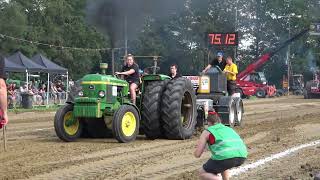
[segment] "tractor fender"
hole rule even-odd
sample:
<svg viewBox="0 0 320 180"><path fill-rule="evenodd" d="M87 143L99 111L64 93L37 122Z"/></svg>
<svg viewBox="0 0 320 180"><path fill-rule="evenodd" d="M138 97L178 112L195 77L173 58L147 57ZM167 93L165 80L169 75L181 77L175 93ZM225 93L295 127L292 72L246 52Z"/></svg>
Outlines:
<svg viewBox="0 0 320 180"><path fill-rule="evenodd" d="M135 104L131 103L123 103L123 105L128 105L132 106L137 110L139 117L140 120L141 118L141 113L139 109Z"/></svg>

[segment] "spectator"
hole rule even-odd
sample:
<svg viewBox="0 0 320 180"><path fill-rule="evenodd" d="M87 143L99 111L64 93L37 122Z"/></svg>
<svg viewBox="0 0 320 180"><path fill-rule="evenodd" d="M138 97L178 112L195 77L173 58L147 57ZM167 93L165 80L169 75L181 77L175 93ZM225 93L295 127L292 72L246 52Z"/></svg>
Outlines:
<svg viewBox="0 0 320 180"><path fill-rule="evenodd" d="M8 123L7 106L7 89L5 81L6 78L4 69L5 65L5 62L3 57L0 53L0 109L2 117L0 119L0 129Z"/></svg>
<svg viewBox="0 0 320 180"><path fill-rule="evenodd" d="M41 95L39 94L39 90L35 87L37 86L31 86L31 91L33 95L33 102L37 105L41 105L42 99Z"/></svg>
<svg viewBox="0 0 320 180"><path fill-rule="evenodd" d="M64 97L65 93L64 86L61 81L60 79L56 84L56 88L58 92L58 95L59 103L61 103L61 100L64 99L65 95Z"/></svg>
<svg viewBox="0 0 320 180"><path fill-rule="evenodd" d="M16 101L16 93L15 88L16 90L16 85L15 83L11 83L8 87L7 94L8 98L7 96L8 100L8 107L9 109L13 108Z"/></svg>
<svg viewBox="0 0 320 180"><path fill-rule="evenodd" d="M58 91L55 84L51 82L51 94L54 100L54 104L57 104L58 96Z"/></svg>
<svg viewBox="0 0 320 180"><path fill-rule="evenodd" d="M21 94L27 93L28 92L27 83L24 83L23 86L20 86L19 90Z"/></svg>
<svg viewBox="0 0 320 180"><path fill-rule="evenodd" d="M39 89L39 95L41 96L41 100L43 101L41 103L43 106L46 98L46 85L44 84L43 83Z"/></svg>

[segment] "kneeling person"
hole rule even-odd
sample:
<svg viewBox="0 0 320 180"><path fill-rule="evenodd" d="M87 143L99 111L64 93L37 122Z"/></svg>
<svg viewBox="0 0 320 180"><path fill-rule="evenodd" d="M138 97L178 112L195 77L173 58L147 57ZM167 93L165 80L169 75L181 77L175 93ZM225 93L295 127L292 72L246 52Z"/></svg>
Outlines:
<svg viewBox="0 0 320 180"><path fill-rule="evenodd" d="M195 158L200 158L205 149L207 143L211 153L211 157L202 167L199 172L200 179L219 179L218 173L221 173L224 180L227 180L229 176L229 169L239 166L244 163L248 153L245 145L243 141L237 133L231 128L221 124L221 120L216 112L212 111L209 111L208 118L208 128L202 132L196 148L194 154Z"/></svg>
<svg viewBox="0 0 320 180"><path fill-rule="evenodd" d="M136 104L136 90L138 87L140 81L139 76L139 69L138 65L134 62L134 56L130 54L129 54L126 59L126 64L123 66L122 71L123 72L116 72L117 75L123 75L125 76L125 80L129 83L130 93L132 103Z"/></svg>

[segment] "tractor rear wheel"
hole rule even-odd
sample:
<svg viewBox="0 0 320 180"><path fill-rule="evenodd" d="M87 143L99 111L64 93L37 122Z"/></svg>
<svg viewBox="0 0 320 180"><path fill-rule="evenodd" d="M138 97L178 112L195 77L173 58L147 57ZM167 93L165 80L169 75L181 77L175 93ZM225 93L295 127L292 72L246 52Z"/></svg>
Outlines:
<svg viewBox="0 0 320 180"><path fill-rule="evenodd" d="M146 85L142 100L141 120L141 124L143 131L148 139L155 139L161 137L163 133L162 127L160 123L160 113L161 113L160 109L162 95L166 85L168 81L167 80L163 81L154 81L150 82Z"/></svg>
<svg viewBox="0 0 320 180"><path fill-rule="evenodd" d="M168 83L163 95L161 107L161 118L165 135L169 139L186 139L190 138L193 134L195 128L196 122L196 99L194 90L191 81L185 78L182 77L172 80Z"/></svg>
<svg viewBox="0 0 320 180"><path fill-rule="evenodd" d="M241 125L244 111L243 102L241 98L235 98L236 115L235 124L236 126L240 126Z"/></svg>
<svg viewBox="0 0 320 180"><path fill-rule="evenodd" d="M139 131L139 117L138 112L135 108L135 107L128 105L122 105L115 113L113 117L112 125L112 129L113 135L118 141L118 142L125 143L130 142L136 139L136 137Z"/></svg>
<svg viewBox="0 0 320 180"><path fill-rule="evenodd" d="M235 102L233 98L228 96L224 96L219 99L218 114L220 114L221 119L223 124L230 125L228 126L233 127L235 124L237 111L236 110L236 106Z"/></svg>
<svg viewBox="0 0 320 180"><path fill-rule="evenodd" d="M81 136L82 131L83 127L83 122L79 120L81 119L75 118L73 116L73 105L71 104L66 104L57 111L54 118L54 125L55 131L58 137L62 140L67 142L71 142L74 141Z"/></svg>

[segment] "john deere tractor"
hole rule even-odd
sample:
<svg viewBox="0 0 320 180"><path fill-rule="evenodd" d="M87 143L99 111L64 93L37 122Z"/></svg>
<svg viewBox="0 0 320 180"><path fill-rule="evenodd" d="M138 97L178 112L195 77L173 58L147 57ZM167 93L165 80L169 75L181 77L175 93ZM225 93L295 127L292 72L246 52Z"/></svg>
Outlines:
<svg viewBox="0 0 320 180"><path fill-rule="evenodd" d="M97 138L114 137L120 142L129 142L135 140L138 134L145 134L147 138L152 139L160 138L177 139L187 139L192 136L196 123L196 102L195 93L191 81L183 77L171 80L169 76L157 74L154 71L153 74L142 76L140 90L137 94L137 105L130 103L129 85L126 81L112 75L106 75L107 64L101 64L102 74L89 74L84 76L81 80L81 84L82 90L78 94L69 99L66 104L57 111L54 120L54 125L57 136L62 140L67 142L74 141L80 137L88 137Z"/></svg>

